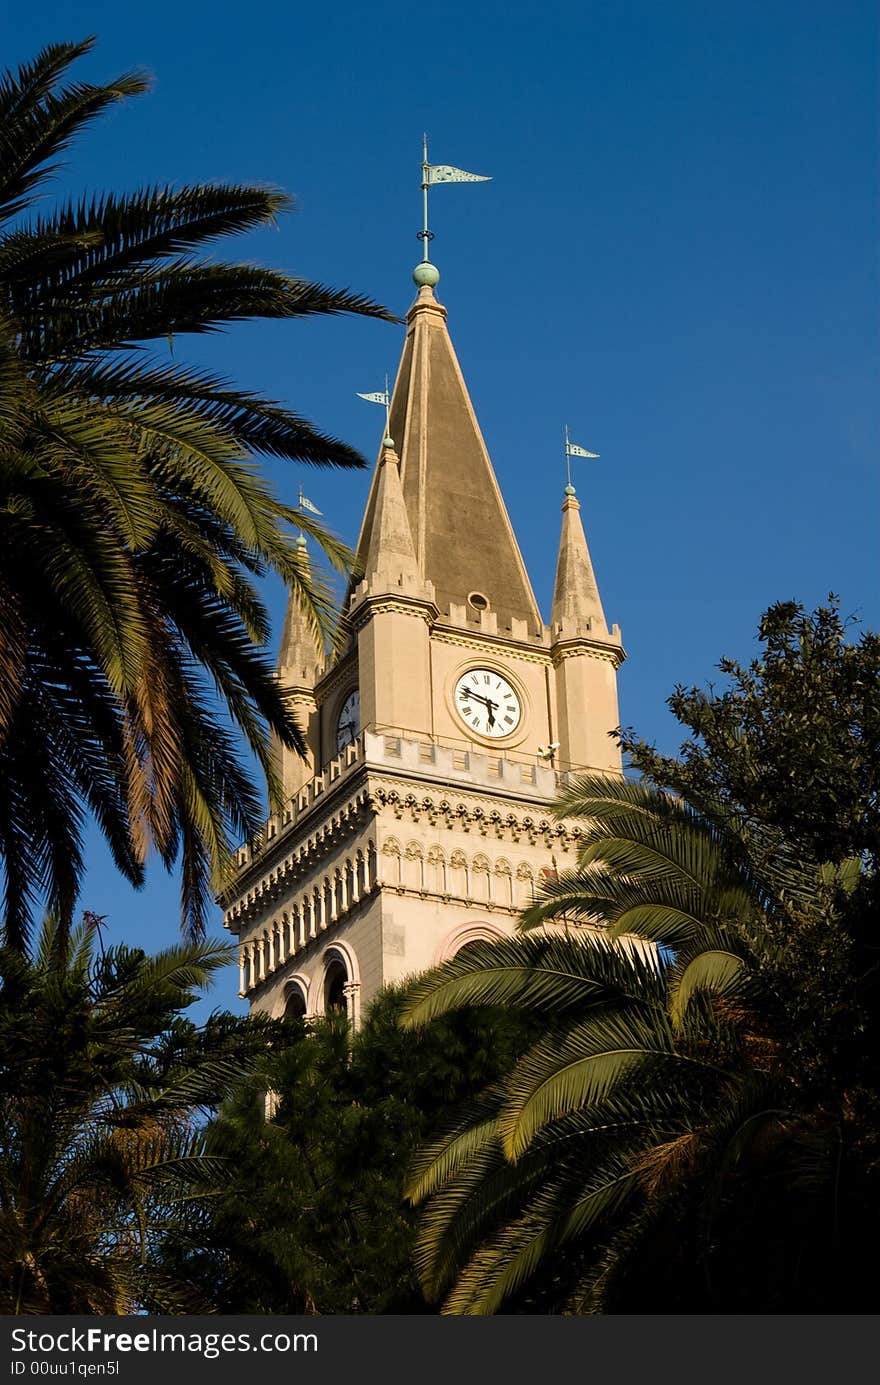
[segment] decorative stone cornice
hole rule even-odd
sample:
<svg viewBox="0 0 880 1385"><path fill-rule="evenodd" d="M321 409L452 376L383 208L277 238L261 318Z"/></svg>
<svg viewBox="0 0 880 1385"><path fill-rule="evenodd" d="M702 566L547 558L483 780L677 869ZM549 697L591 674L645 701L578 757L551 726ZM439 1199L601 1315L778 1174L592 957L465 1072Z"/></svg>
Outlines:
<svg viewBox="0 0 880 1385"><path fill-rule="evenodd" d="M368 620L377 614L394 613L420 618L431 626L439 613L437 606L431 601L403 595L390 596L384 593L373 596L367 594L359 598L357 592L353 598L348 622L355 632L359 631Z"/></svg>
<svg viewBox="0 0 880 1385"><path fill-rule="evenodd" d="M306 860L316 862L324 858L342 841L355 835L371 812L362 776L358 776L356 789L350 781L346 786L349 795L335 803L322 799L314 804L314 810L292 828L277 834L256 851L240 872L234 884L218 895L218 901L225 910L225 926L251 903L280 887L291 872L300 870Z"/></svg>
<svg viewBox="0 0 880 1385"><path fill-rule="evenodd" d="M226 909L224 924L236 932L260 920L285 897L302 886L309 877L320 877L327 861L346 841L374 839L381 831L381 820L418 824L425 822L438 830L473 837L475 848L481 839L511 844L522 842L564 852L575 849L584 831L578 820L559 819L538 804L512 800L506 802L497 794L462 791L446 784L430 788L422 783L369 773L368 781L309 832L305 823L302 831L283 840L284 854L270 863L264 855L253 860L248 880L239 879L235 902Z"/></svg>
<svg viewBox="0 0 880 1385"><path fill-rule="evenodd" d="M507 640L500 636L484 634L478 629L463 631L449 627L435 624L432 633L432 638L436 643L475 650L482 654L490 653L502 660L513 658L547 667L552 666L551 650L526 645L514 639Z"/></svg>
<svg viewBox="0 0 880 1385"><path fill-rule="evenodd" d="M554 666L566 659L577 657L587 657L610 663L616 670L626 658L626 653L621 643L616 645L581 638L555 643L552 647L552 661Z"/></svg>
<svg viewBox="0 0 880 1385"><path fill-rule="evenodd" d="M549 848L556 842L564 849L582 837L582 825L573 820L559 819L542 807L510 801L506 803L497 795L460 792L450 786L440 786L426 792L424 785L387 779L371 779L368 797L371 811L377 814L391 813L396 821L404 820L417 824L425 820L432 826L512 843L524 839L535 845L541 839Z"/></svg>

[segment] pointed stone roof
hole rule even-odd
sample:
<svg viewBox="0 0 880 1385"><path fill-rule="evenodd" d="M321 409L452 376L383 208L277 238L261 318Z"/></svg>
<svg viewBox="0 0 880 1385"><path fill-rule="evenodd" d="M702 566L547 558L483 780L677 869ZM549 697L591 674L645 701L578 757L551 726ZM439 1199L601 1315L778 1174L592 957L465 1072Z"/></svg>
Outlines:
<svg viewBox="0 0 880 1385"><path fill-rule="evenodd" d="M446 310L435 298L431 284L423 282L407 318L407 333L390 408L390 433L399 447L401 487L417 562L423 579L432 584L439 611L448 612L451 604L463 605L474 591L486 598L497 619L499 632L510 626L512 620L525 621L533 633L542 629L541 617L446 325ZM375 554L378 507L382 466L373 481L358 545L358 555L368 573L368 555Z"/></svg>
<svg viewBox="0 0 880 1385"><path fill-rule="evenodd" d="M391 589L421 582L421 576L416 556L399 473L400 463L391 438L387 437L384 441L374 485L372 520L363 557L364 577L371 591Z"/></svg>
<svg viewBox="0 0 880 1385"><path fill-rule="evenodd" d="M290 689L313 688L325 661L323 647L317 639L294 591L289 591L278 661L278 672L280 680ZM309 566L309 557L305 538L301 535L297 542L297 562L308 574Z"/></svg>
<svg viewBox="0 0 880 1385"><path fill-rule="evenodd" d="M593 638L607 636L607 625L580 515L580 507L573 485L566 488L562 511L562 527L551 616L551 629L554 639L559 635L571 638L592 633Z"/></svg>

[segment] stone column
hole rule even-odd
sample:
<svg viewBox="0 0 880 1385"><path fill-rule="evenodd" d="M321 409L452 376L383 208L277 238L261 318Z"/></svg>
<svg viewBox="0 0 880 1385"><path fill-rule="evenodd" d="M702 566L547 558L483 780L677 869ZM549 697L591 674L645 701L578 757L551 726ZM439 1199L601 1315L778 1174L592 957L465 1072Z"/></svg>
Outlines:
<svg viewBox="0 0 880 1385"><path fill-rule="evenodd" d="M343 988L343 993L345 1000L347 1016L353 1028L358 1030L360 1022L360 984L356 982L348 982Z"/></svg>

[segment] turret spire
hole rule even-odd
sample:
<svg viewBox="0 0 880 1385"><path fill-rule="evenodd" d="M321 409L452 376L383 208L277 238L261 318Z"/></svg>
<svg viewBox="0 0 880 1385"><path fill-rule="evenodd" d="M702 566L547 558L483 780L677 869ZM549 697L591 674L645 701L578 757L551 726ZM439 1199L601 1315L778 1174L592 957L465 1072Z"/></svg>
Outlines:
<svg viewBox="0 0 880 1385"><path fill-rule="evenodd" d="M288 599L278 661L278 675L288 688L313 688L324 661L324 651L304 611L295 591L290 590ZM296 542L296 562L307 578L309 575L310 563L306 538L301 532Z"/></svg>
<svg viewBox="0 0 880 1385"><path fill-rule="evenodd" d="M316 732L314 726L316 711L315 687L322 672L325 661L323 645L306 615L295 590L290 588L278 660L278 678L288 695L290 708L304 737L307 750L305 759L296 751L281 745L273 734L271 740L272 752L281 777L284 797L289 798L311 779L316 767L315 758ZM305 578L309 576L309 556L306 538L301 532L296 542L295 560Z"/></svg>
<svg viewBox="0 0 880 1385"><path fill-rule="evenodd" d="M604 637L607 632L605 617L580 515L580 505L576 497L575 489L570 482L565 488L565 496L562 508L562 526L551 617L551 627L554 637L575 638L592 633L594 637Z"/></svg>
<svg viewBox="0 0 880 1385"><path fill-rule="evenodd" d="M422 582L400 480L399 461L390 434L386 434L374 483L373 516L367 544L360 554L368 587L375 591Z"/></svg>

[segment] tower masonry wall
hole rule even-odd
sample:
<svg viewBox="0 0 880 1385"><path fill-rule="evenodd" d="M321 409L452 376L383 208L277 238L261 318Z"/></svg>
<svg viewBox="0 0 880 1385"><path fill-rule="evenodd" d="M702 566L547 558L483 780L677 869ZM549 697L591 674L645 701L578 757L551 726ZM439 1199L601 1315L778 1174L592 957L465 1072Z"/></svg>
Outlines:
<svg viewBox="0 0 880 1385"><path fill-rule="evenodd" d="M241 990L257 1012L280 1015L295 991L307 1018L325 1012L327 976L342 964L349 988L345 1002L353 1019L382 985L403 980L445 960L471 940L512 936L518 916L547 878L574 865L581 830L578 824L557 821L550 810L561 780L552 769L506 755L444 747L424 738L364 732L352 748L332 794L325 788L314 798L304 791L296 816L240 855L239 887L233 893L226 914L226 925L238 934Z"/></svg>

